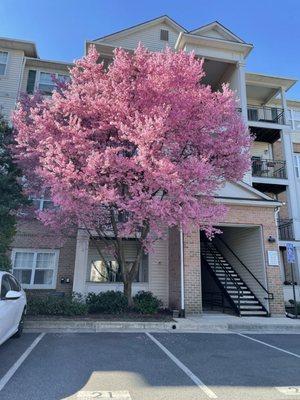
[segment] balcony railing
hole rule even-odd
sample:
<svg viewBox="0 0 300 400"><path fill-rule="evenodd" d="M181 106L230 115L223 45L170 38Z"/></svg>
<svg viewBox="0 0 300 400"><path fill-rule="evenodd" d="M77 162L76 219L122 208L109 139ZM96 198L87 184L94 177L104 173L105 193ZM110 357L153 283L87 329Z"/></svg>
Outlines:
<svg viewBox="0 0 300 400"><path fill-rule="evenodd" d="M278 225L279 239L282 240L294 240L293 220L291 219L278 219Z"/></svg>
<svg viewBox="0 0 300 400"><path fill-rule="evenodd" d="M272 123L281 124L285 124L284 111L282 108L271 107L267 107L261 106L263 107L248 105L247 108L248 120L251 121L256 121Z"/></svg>
<svg viewBox="0 0 300 400"><path fill-rule="evenodd" d="M287 178L286 171L286 162L282 160L262 159L258 157L252 157L252 176L257 177L275 178L280 179L285 179Z"/></svg>

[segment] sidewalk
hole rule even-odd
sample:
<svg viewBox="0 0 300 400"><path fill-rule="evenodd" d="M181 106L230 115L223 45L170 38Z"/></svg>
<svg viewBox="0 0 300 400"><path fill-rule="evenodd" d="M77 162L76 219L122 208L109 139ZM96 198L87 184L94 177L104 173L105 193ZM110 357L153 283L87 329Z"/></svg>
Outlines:
<svg viewBox="0 0 300 400"><path fill-rule="evenodd" d="M165 332L197 332L220 333L241 332L278 333L300 333L300 319L294 320L284 317L239 317L222 314L203 314L201 315L188 316L182 319L175 319L174 322L153 322L113 321L81 320L60 319L54 320L48 319L32 320L28 319L25 323L24 330L28 332L100 332L104 331L115 332L160 331Z"/></svg>

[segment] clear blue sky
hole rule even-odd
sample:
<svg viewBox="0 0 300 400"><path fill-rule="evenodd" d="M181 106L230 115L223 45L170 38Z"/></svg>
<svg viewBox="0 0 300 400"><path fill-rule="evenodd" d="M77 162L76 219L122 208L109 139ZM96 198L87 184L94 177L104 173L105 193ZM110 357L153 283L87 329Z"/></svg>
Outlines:
<svg viewBox="0 0 300 400"><path fill-rule="evenodd" d="M0 0L0 36L31 40L36 42L39 54L41 58L71 61L83 55L84 40L96 38L162 15L167 14L189 30L211 22L217 20L246 41L254 44L254 49L248 58L247 70L256 72L293 77L300 79L300 0L165 0L30 0ZM289 98L300 99L300 82L289 91Z"/></svg>

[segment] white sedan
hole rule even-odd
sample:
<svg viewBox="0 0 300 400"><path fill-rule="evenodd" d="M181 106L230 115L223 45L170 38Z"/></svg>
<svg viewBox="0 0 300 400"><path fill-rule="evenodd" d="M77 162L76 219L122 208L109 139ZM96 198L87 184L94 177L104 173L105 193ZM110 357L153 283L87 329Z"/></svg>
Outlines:
<svg viewBox="0 0 300 400"><path fill-rule="evenodd" d="M4 271L0 271L0 287L1 291L0 296L0 345L12 336L19 337L22 333L24 321L24 317L26 312L26 294L14 276L9 273Z"/></svg>

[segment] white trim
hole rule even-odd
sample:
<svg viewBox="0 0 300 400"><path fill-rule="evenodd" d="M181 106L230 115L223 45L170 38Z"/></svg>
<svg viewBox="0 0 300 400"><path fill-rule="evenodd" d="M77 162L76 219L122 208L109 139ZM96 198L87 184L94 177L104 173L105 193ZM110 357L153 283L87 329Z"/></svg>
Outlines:
<svg viewBox="0 0 300 400"><path fill-rule="evenodd" d="M34 253L33 267L31 269L32 271L31 276L31 280L30 284L24 284L20 282L22 288L29 289L55 289L56 287L57 276L59 256L59 249L31 248L13 248L11 253L12 267L12 273L15 269L17 270L18 268L14 268L16 253ZM36 267L37 253L54 253L54 268L47 268L53 270L53 279L51 285L47 284L34 284L34 279Z"/></svg>

